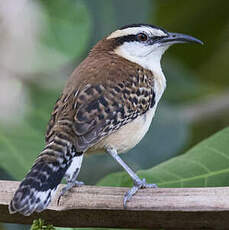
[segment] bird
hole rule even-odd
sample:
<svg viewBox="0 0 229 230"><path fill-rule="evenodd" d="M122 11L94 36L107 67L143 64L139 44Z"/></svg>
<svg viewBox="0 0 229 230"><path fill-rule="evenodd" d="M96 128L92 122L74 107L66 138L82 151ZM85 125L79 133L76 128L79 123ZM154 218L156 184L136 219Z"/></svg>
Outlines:
<svg viewBox="0 0 229 230"><path fill-rule="evenodd" d="M12 214L17 212L27 216L35 212L40 212L47 208L63 178L67 183L60 192L58 200L74 186L83 186L83 182L77 180L84 154L108 153L129 175L133 181L133 187L124 194L123 204L126 209L132 197L140 188L156 188L156 184L148 184L145 179L140 179L137 175L121 158L120 154L128 151L136 146L146 134L153 118L160 99L166 87L166 79L162 71L160 60L163 54L171 45L178 43L191 43L204 44L199 39L185 34L169 32L160 27L143 23L123 26L97 42L88 55L75 69L67 81L62 93L55 104L47 128L45 139L45 147L38 156L32 167L15 192L9 206L9 212Z"/></svg>

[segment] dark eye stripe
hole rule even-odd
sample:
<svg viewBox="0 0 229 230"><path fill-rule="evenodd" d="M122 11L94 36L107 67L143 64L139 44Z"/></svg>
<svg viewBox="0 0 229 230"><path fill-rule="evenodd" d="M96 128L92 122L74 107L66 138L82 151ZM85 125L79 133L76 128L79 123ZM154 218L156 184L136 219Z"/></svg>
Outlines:
<svg viewBox="0 0 229 230"><path fill-rule="evenodd" d="M128 42L135 41L141 42L139 39L138 35L140 35L138 34L136 35L128 35L120 37L114 38L115 43L114 44L115 47L114 48L119 46L123 44L124 42ZM164 36L153 36L155 37L147 38L148 40L149 41L145 40L147 41L142 41L142 42L146 42L150 45L154 44L155 43L163 37Z"/></svg>
<svg viewBox="0 0 229 230"><path fill-rule="evenodd" d="M121 45L125 42L136 41L138 41L137 37L135 36L137 35L128 35L124 36L115 38L115 41L117 46Z"/></svg>

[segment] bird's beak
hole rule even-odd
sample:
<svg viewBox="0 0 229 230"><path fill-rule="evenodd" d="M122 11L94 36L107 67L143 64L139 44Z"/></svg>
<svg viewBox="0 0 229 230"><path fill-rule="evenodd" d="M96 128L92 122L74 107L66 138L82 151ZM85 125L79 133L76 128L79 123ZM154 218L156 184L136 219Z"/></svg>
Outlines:
<svg viewBox="0 0 229 230"><path fill-rule="evenodd" d="M178 33L168 33L168 36L166 36L162 38L161 38L159 42L162 43L167 44L184 43L197 43L203 45L204 43L200 40L196 38L189 35Z"/></svg>

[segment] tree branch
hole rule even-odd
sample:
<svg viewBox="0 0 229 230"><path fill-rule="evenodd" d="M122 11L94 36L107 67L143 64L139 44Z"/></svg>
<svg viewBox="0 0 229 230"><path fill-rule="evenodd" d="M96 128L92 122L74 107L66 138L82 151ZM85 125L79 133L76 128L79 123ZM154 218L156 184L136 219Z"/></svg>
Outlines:
<svg viewBox="0 0 229 230"><path fill-rule="evenodd" d="M229 187L207 188L170 188L144 189L138 192L127 205L127 210L123 209L123 195L129 188L109 187L85 186L79 188L75 188L61 199L59 207L56 203L55 198L48 209L40 213L27 217L17 214L10 215L8 212L8 205L19 183L12 181L0 181L0 221L3 222L27 224L31 224L33 219L42 218L48 223L55 226L70 227L106 227L139 228L162 229L160 228L171 229L227 229L229 225ZM58 189L57 194L63 186L62 184Z"/></svg>

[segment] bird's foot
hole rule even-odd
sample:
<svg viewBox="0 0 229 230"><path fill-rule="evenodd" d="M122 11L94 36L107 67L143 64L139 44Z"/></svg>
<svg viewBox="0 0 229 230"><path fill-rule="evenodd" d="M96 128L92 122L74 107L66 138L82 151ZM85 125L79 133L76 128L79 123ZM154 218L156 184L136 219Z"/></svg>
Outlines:
<svg viewBox="0 0 229 230"><path fill-rule="evenodd" d="M74 187L80 187L85 184L83 183L85 182L79 181L69 181L65 187L63 187L60 193L57 201L57 205L59 205L60 199L63 195Z"/></svg>
<svg viewBox="0 0 229 230"><path fill-rule="evenodd" d="M125 193L123 202L124 206L125 209L127 207L126 204L139 189L148 188L157 188L157 185L155 184L147 184L145 178L141 179L143 180L139 179L134 181L134 185L129 191Z"/></svg>

